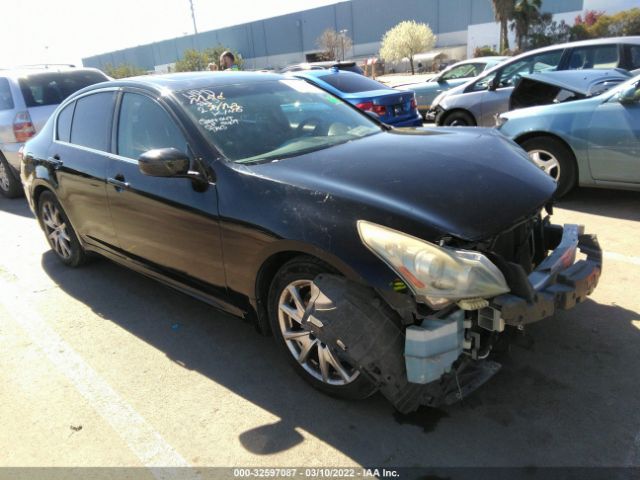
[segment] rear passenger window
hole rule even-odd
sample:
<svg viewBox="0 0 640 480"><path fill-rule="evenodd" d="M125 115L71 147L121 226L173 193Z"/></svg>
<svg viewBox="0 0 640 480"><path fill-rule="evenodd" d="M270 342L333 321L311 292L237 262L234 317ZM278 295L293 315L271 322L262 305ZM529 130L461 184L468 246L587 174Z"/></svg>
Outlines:
<svg viewBox="0 0 640 480"><path fill-rule="evenodd" d="M114 92L102 92L93 94L80 98L76 102L71 131L71 143L103 151L108 151L110 137L114 98Z"/></svg>
<svg viewBox="0 0 640 480"><path fill-rule="evenodd" d="M619 51L617 43L608 45L602 45L577 48L573 49L570 55L567 69L603 69L616 68L619 64Z"/></svg>
<svg viewBox="0 0 640 480"><path fill-rule="evenodd" d="M14 108L14 105L11 92L9 83L6 78L0 78L0 110L10 110Z"/></svg>
<svg viewBox="0 0 640 480"><path fill-rule="evenodd" d="M71 126L75 102L74 102L64 108L60 113L57 118L57 139L61 141L68 142L70 141L71 133Z"/></svg>

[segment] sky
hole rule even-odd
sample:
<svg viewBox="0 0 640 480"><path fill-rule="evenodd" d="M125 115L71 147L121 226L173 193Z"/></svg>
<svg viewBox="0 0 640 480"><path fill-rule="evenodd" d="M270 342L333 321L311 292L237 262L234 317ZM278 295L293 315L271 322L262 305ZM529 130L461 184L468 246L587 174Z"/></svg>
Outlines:
<svg viewBox="0 0 640 480"><path fill-rule="evenodd" d="M4 0L2 4L3 24L0 33L0 67L41 63L68 63L79 65L84 57L193 33L193 28L189 0L77 0L32 0L16 1ZM204 31L334 3L340 0L193 0L198 31Z"/></svg>

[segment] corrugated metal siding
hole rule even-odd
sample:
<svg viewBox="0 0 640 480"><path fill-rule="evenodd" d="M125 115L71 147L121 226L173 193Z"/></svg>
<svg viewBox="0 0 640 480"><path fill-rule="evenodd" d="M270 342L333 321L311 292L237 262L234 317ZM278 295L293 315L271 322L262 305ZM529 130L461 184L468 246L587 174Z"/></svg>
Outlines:
<svg viewBox="0 0 640 480"><path fill-rule="evenodd" d="M404 19L428 23L436 34L463 31L470 25L494 21L491 0L352 0L331 5L239 25L166 40L150 44L98 55L83 59L84 65L101 68L108 64L130 63L149 70L156 66L175 62L186 49L195 48L203 49L221 44L235 49L246 59L265 57L298 52L317 50L316 40L326 28L347 29L354 44L364 44L378 42L386 31ZM554 13L582 10L583 0L544 0L543 10Z"/></svg>

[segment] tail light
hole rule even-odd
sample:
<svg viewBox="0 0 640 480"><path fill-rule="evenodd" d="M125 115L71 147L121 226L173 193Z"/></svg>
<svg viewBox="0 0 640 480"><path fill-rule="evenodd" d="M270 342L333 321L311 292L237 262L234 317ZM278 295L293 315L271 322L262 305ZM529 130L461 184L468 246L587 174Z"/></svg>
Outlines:
<svg viewBox="0 0 640 480"><path fill-rule="evenodd" d="M356 107L362 110L367 111L371 111L377 115L382 116L386 114L386 107L383 105L377 105L372 102L368 101L369 102L364 102L356 104Z"/></svg>
<svg viewBox="0 0 640 480"><path fill-rule="evenodd" d="M17 142L24 142L35 135L36 131L29 114L26 110L23 112L18 112L15 117L13 123L13 131Z"/></svg>
<svg viewBox="0 0 640 480"><path fill-rule="evenodd" d="M415 95L411 98L410 106L411 110L413 110L417 108L417 104L416 100Z"/></svg>

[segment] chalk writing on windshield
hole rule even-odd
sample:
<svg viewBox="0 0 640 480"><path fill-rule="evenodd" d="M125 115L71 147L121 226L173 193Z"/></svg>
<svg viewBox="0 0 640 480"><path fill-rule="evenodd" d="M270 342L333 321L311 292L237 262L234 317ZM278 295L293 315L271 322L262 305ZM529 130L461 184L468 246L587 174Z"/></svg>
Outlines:
<svg viewBox="0 0 640 480"><path fill-rule="evenodd" d="M235 116L243 112L243 106L235 102L228 101L222 91L217 94L212 90L206 89L191 89L181 94L188 100L190 105L193 105L199 114L208 116L199 119L199 124L203 126L206 130L214 132L225 130L231 126L239 124L239 120Z"/></svg>

